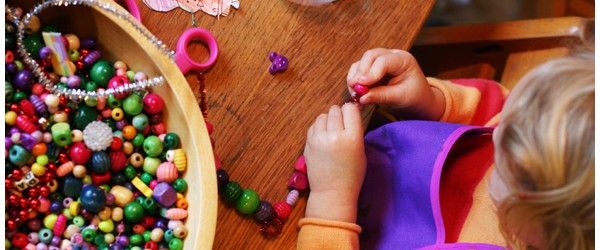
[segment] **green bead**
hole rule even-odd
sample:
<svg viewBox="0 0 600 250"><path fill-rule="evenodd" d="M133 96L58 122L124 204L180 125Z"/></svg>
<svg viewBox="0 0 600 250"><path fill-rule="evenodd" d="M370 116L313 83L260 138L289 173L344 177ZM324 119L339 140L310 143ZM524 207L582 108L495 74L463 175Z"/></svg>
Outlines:
<svg viewBox="0 0 600 250"><path fill-rule="evenodd" d="M24 64L20 61L18 60L14 60L16 61L12 61L17 65L17 70L22 70L24 68Z"/></svg>
<svg viewBox="0 0 600 250"><path fill-rule="evenodd" d="M14 91L14 87L12 85L9 81L5 81L5 100L9 101L12 100L13 97L15 93Z"/></svg>
<svg viewBox="0 0 600 250"><path fill-rule="evenodd" d="M144 214L144 210L142 206L139 203L135 202L131 202L127 204L126 204L124 208L124 213L126 221L132 223L136 223L140 221L143 218Z"/></svg>
<svg viewBox="0 0 600 250"><path fill-rule="evenodd" d="M98 103L98 99L95 97L85 97L84 100L85 105L91 107L95 107ZM90 91L94 91L96 90L92 90Z"/></svg>
<svg viewBox="0 0 600 250"><path fill-rule="evenodd" d="M174 235L174 234L173 230L169 229L165 231L164 232L164 236L163 236L165 241L169 242L171 239L175 238Z"/></svg>
<svg viewBox="0 0 600 250"><path fill-rule="evenodd" d="M169 249L172 250L182 250L183 248L183 241L181 239L177 238L174 238L169 241Z"/></svg>
<svg viewBox="0 0 600 250"><path fill-rule="evenodd" d="M161 163L160 159L152 157L146 157L145 156L143 165L142 167L145 172L155 177L157 169Z"/></svg>
<svg viewBox="0 0 600 250"><path fill-rule="evenodd" d="M98 111L94 108L96 107L92 107L85 105L79 105L77 109L75 111L73 115L73 119L72 119L74 127L75 128L80 130L83 131L88 124L96 120L98 116Z"/></svg>
<svg viewBox="0 0 600 250"><path fill-rule="evenodd" d="M89 229L84 229L81 234L82 238L83 236L84 241L88 242L92 242L94 239L96 235L96 231L92 229L88 228Z"/></svg>
<svg viewBox="0 0 600 250"><path fill-rule="evenodd" d="M49 162L49 160L47 155L40 155L36 157L36 163L37 163L44 166Z"/></svg>
<svg viewBox="0 0 600 250"><path fill-rule="evenodd" d="M138 234L132 234L134 235L130 236L130 245L138 246L142 244L143 243L143 239L142 235Z"/></svg>
<svg viewBox="0 0 600 250"><path fill-rule="evenodd" d="M137 176L137 170L131 165L127 165L124 170L124 173L127 179L130 180Z"/></svg>
<svg viewBox="0 0 600 250"><path fill-rule="evenodd" d="M42 228L38 233L39 240L44 243L47 244L49 244L51 241L53 237L53 231L47 228Z"/></svg>
<svg viewBox="0 0 600 250"><path fill-rule="evenodd" d="M135 137L131 141L134 146L136 147L140 147L144 143L145 139L144 135L141 133L137 133Z"/></svg>
<svg viewBox="0 0 600 250"><path fill-rule="evenodd" d="M260 199L258 195L255 191L249 189L245 189L242 193L241 197L237 200L236 205L237 210L243 214L250 214L256 211L260 203Z"/></svg>
<svg viewBox="0 0 600 250"><path fill-rule="evenodd" d="M106 245L106 243L104 239L104 235L100 233L98 233L94 238L93 243L98 247L105 245Z"/></svg>
<svg viewBox="0 0 600 250"><path fill-rule="evenodd" d="M150 174L146 172L145 172L140 175L140 179L147 185L149 185L152 180L154 180L154 177Z"/></svg>
<svg viewBox="0 0 600 250"><path fill-rule="evenodd" d="M144 250L139 246L130 246L132 247L127 250Z"/></svg>
<svg viewBox="0 0 600 250"><path fill-rule="evenodd" d="M145 231L142 234L142 235L144 242L147 242L151 240L151 231L147 231L149 230Z"/></svg>
<svg viewBox="0 0 600 250"><path fill-rule="evenodd" d="M242 193L242 188L237 182L231 181L224 187L223 192L222 198L228 203L233 203L235 202L241 197Z"/></svg>
<svg viewBox="0 0 600 250"><path fill-rule="evenodd" d="M144 202L145 197L144 197L140 195L141 196L136 197L134 201L139 204L142 205Z"/></svg>
<svg viewBox="0 0 600 250"><path fill-rule="evenodd" d="M132 121L132 125L139 131L143 131L149 124L149 120L146 114L142 113L139 114L133 117Z"/></svg>
<svg viewBox="0 0 600 250"><path fill-rule="evenodd" d="M9 161L18 166L21 166L26 165L27 161L28 161L32 154L22 146L18 144L13 144L15 145L12 145L9 151Z"/></svg>
<svg viewBox="0 0 600 250"><path fill-rule="evenodd" d="M65 84L67 83L59 82L54 85L58 88L61 88L66 90L67 88L68 90L68 86Z"/></svg>
<svg viewBox="0 0 600 250"><path fill-rule="evenodd" d="M179 147L180 142L180 138L177 134L173 133L167 133L164 138L164 147L167 149L175 149Z"/></svg>
<svg viewBox="0 0 600 250"><path fill-rule="evenodd" d="M16 102L20 102L22 100L28 99L28 95L23 91L19 91L15 93L14 92L13 100L16 104Z"/></svg>
<svg viewBox="0 0 600 250"><path fill-rule="evenodd" d="M176 178L172 184L173 189L177 192L180 193L184 193L187 189L187 183L184 179L180 178Z"/></svg>
<svg viewBox="0 0 600 250"><path fill-rule="evenodd" d="M45 45L45 44L40 33L35 33L30 35L23 39L23 45L24 45L27 52L35 59L39 59L39 52Z"/></svg>
<svg viewBox="0 0 600 250"><path fill-rule="evenodd" d="M143 110L143 100L140 96L135 94L130 95L124 99L123 104L123 110L126 114L134 116L140 114Z"/></svg>
<svg viewBox="0 0 600 250"><path fill-rule="evenodd" d="M116 72L112 65L108 62L104 60L98 60L92 67L89 72L90 78L92 81L96 82L99 86L103 88L107 88L108 81L113 77L114 77Z"/></svg>
<svg viewBox="0 0 600 250"><path fill-rule="evenodd" d="M102 122L106 123L111 129L113 131L117 130L116 123L117 122L113 119L109 117L110 118L106 118L102 119Z"/></svg>
<svg viewBox="0 0 600 250"><path fill-rule="evenodd" d="M70 49L68 52L68 56L70 61L74 62L78 61L80 56L79 51L74 49Z"/></svg>
<svg viewBox="0 0 600 250"><path fill-rule="evenodd" d="M144 151L147 155L151 157L155 157L160 156L163 150L163 146L162 141L156 136L152 135L147 137L144 141L143 146Z"/></svg>
<svg viewBox="0 0 600 250"><path fill-rule="evenodd" d="M96 91L98 88L98 84L93 81L89 81L87 82L86 82L85 86L85 90L90 91Z"/></svg>
<svg viewBox="0 0 600 250"><path fill-rule="evenodd" d="M151 214L156 214L157 210L157 204L155 200L151 197L146 197L143 202L142 205L142 206L146 212L146 213Z"/></svg>
<svg viewBox="0 0 600 250"><path fill-rule="evenodd" d="M60 147L66 146L71 144L72 142L72 138L71 129L69 123L64 122L60 122L55 124L51 127L52 138L53 136L53 141Z"/></svg>
<svg viewBox="0 0 600 250"><path fill-rule="evenodd" d="M123 101L121 99L117 98L112 95L109 95L107 99L107 105L111 108L119 108L123 105Z"/></svg>
<svg viewBox="0 0 600 250"><path fill-rule="evenodd" d="M127 76L129 81L132 82L134 82L135 78L134 79L135 73L135 72L131 70L128 70L126 73Z"/></svg>
<svg viewBox="0 0 600 250"><path fill-rule="evenodd" d="M73 218L72 214L70 212L69 208L64 208L62 213L67 219L68 220L72 220Z"/></svg>

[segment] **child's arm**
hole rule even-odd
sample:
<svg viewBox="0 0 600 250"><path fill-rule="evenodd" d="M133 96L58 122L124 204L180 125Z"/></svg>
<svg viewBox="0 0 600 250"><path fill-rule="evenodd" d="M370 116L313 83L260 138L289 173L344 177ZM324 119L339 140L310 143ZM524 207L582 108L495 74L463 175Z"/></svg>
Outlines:
<svg viewBox="0 0 600 250"><path fill-rule="evenodd" d="M420 67L414 57L408 52L401 50L394 50L379 48L367 51L360 60L351 66L347 76L347 83L350 93L354 93L353 87L356 84L371 86L370 91L360 98L360 103L364 105L369 104L379 104L391 111L395 116L410 119L439 120L442 116L445 110L445 100L443 94L439 89L430 87ZM376 86L372 86L380 82L386 85ZM383 78L387 76L392 77L388 80Z"/></svg>
<svg viewBox="0 0 600 250"><path fill-rule="evenodd" d="M356 223L358 197L364 179L366 168L366 158L364 150L364 141L362 124L360 112L357 106L353 104L346 104L341 107L335 105L331 107L328 114L320 114L308 131L304 154L311 191L307 203L305 218L300 221L301 230L298 240L298 248L309 247L315 242L324 242L329 244L320 246L336 246L345 249L358 246L358 235L360 228Z"/></svg>

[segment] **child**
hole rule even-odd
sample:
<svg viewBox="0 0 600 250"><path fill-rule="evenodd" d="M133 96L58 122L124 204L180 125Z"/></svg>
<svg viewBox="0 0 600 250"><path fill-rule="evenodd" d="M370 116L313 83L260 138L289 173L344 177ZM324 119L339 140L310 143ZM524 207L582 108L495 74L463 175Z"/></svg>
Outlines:
<svg viewBox="0 0 600 250"><path fill-rule="evenodd" d="M594 210L595 206L594 155L594 53L588 52L553 60L536 68L522 79L506 100L507 91L495 82L481 80L462 80L453 82L424 77L416 61L409 53L399 50L375 49L366 52L360 60L351 66L347 79L350 93L356 83L372 87L370 91L360 98L360 105L379 104L402 118L449 122L445 123L417 122L416 126L432 126L431 134L442 133L447 127L456 132L456 123L475 125L498 126L493 133L493 146L489 134L492 129L467 127L464 131L480 131L476 133L463 133L455 145L467 145L462 152L454 146L446 159L438 190L433 186L430 208L420 210L409 207L419 202L419 189L404 185L408 180L399 180L403 175L417 172L393 173L404 169L388 169L395 164L387 161L409 141L391 139L398 127L406 128L410 121L394 122L372 131L364 139L360 112L356 104L333 105L327 114L320 114L308 131L304 154L311 188L304 218L299 221L298 249L328 249L387 248L401 249L425 247L438 248L492 248L496 245L518 248L557 249L588 249L594 246ZM419 212L426 213L435 205L435 201L440 203L443 219L435 219L438 234L429 239L427 235L410 234L412 229L419 231ZM453 155L471 152L470 170ZM385 209L394 209L405 207L409 211L395 210L384 220L366 214L391 213ZM456 201L460 186L470 186L465 191L470 197ZM386 75L393 76L385 86L373 86ZM405 133L408 137L421 131L420 127ZM473 183L461 183L461 176L471 178ZM486 244L450 244L454 242L477 242ZM376 177L377 172L383 166L389 168ZM415 139L427 140L429 135L419 136ZM420 165L420 160L403 166ZM381 209L377 203L387 204ZM497 120L501 109L502 117Z"/></svg>

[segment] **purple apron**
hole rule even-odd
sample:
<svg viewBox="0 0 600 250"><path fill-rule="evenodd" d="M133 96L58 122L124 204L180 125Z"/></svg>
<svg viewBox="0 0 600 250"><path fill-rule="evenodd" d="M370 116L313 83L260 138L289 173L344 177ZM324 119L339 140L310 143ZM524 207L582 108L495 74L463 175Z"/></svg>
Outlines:
<svg viewBox="0 0 600 250"><path fill-rule="evenodd" d="M366 152L368 165L364 183L359 197L357 222L363 229L360 238L361 249L415 249L419 248L442 249L504 249L503 247L480 243L445 243L445 232L439 197L440 179L444 163L452 146L462 136L491 133L494 128L489 128L439 122L419 121L401 121L387 124L368 133L365 138Z"/></svg>

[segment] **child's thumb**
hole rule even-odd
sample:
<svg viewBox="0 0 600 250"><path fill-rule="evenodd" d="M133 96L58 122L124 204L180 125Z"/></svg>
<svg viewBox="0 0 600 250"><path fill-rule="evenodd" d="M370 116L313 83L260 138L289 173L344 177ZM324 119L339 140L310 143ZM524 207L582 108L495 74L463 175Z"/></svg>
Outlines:
<svg viewBox="0 0 600 250"><path fill-rule="evenodd" d="M403 98L401 98L402 94L402 86L400 85L390 86L384 85L369 89L368 93L363 96L359 99L360 104L366 105L371 104L388 104L386 105L392 104L402 106L402 102Z"/></svg>

